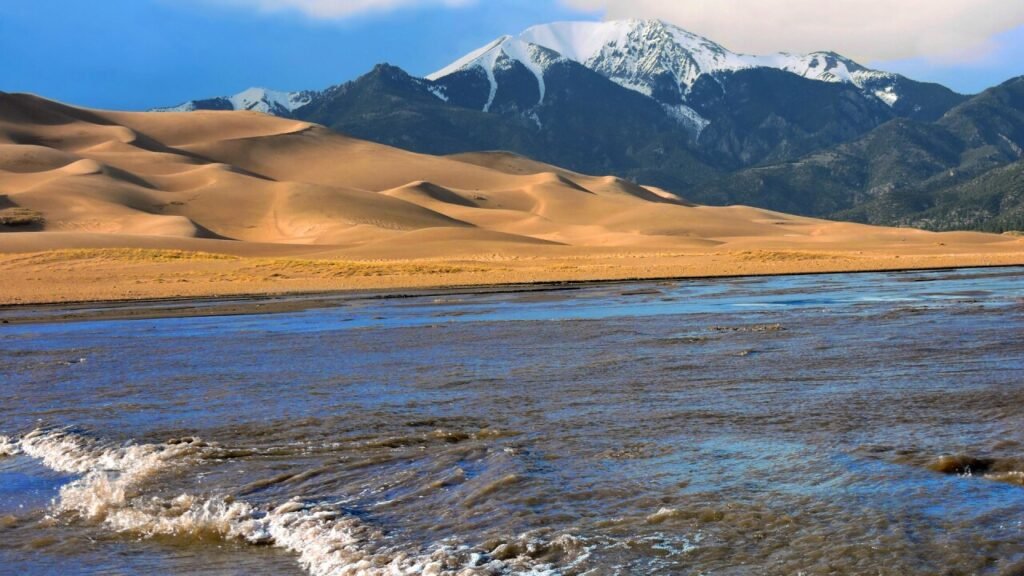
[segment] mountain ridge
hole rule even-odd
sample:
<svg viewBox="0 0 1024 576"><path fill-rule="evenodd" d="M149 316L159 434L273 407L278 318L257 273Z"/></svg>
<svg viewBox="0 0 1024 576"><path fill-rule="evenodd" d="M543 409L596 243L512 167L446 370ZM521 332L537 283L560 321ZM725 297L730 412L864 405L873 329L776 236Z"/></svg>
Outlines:
<svg viewBox="0 0 1024 576"><path fill-rule="evenodd" d="M497 56L503 52L519 62L528 64L542 85L543 74L531 65L537 63L525 53L538 48L551 51L548 61L566 58L585 65L624 86L652 97L657 94L656 77L663 73L671 73L680 85L689 88L703 75L759 68L773 68L814 80L825 82L851 83L863 89L891 107L900 101L898 85L904 81L915 82L894 73L872 70L834 52L822 51L800 55L782 52L766 55L751 55L735 53L710 40L663 21L654 19L632 19L603 22L559 22L534 26L516 36L506 35L494 40L424 77L431 82L478 65L490 54ZM238 109L256 110L277 115L280 108L292 112L305 105L321 91L315 90L288 92L252 87L235 95L193 100L175 106L151 109L154 111L184 111L200 109L205 105L231 103ZM631 46L655 44L655 53L631 54ZM493 56L488 63L492 68L498 59ZM443 100L444 94L435 94Z"/></svg>
<svg viewBox="0 0 1024 576"><path fill-rule="evenodd" d="M229 109L228 105L324 124L339 132L424 153L453 154L483 150L505 150L586 173L607 173L657 186L703 203L743 203L802 214L876 223L907 224L946 229L953 221L911 217L914 210L932 210L930 201L879 202L879 198L905 194L930 195L1011 163L1024 145L1024 135L1011 125L1024 104L1011 98L960 95L945 87L871 69L833 52L755 56L736 54L712 41L658 20L636 20L600 23L558 23L535 26L515 36L502 36L421 79L387 64L351 81L324 90L295 93L250 90L234 97L191 102L176 109ZM975 157L952 160L944 145ZM935 166L961 174L955 178L941 178ZM970 113L950 113L973 102Z"/></svg>

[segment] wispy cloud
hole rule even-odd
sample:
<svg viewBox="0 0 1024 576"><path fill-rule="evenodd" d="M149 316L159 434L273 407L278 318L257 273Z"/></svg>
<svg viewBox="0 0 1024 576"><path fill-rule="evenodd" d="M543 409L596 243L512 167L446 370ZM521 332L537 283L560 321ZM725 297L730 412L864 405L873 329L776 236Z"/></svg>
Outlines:
<svg viewBox="0 0 1024 576"><path fill-rule="evenodd" d="M207 2L258 10L262 12L277 12L290 11L297 12L316 19L342 19L375 12L386 12L402 8L410 8L428 6L459 7L474 4L477 0L207 0Z"/></svg>
<svg viewBox="0 0 1024 576"><path fill-rule="evenodd" d="M561 0L566 5L580 10L603 11L607 18L660 18L713 39L734 50L754 52L834 50L867 62L897 59L922 58L942 62L962 62L982 59L995 48L995 36L1024 25L1024 2L1014 0Z"/></svg>
<svg viewBox="0 0 1024 576"><path fill-rule="evenodd" d="M966 64L982 61L999 47L998 36L1024 25L1024 2L1003 0L530 0L603 15L608 19L637 18L660 18L710 38L736 51L759 53L782 51L805 52L817 50L833 50L865 62L916 59L942 64ZM461 7L487 2L508 2L508 10L516 10L516 3L508 0L198 0L204 2L238 7L267 13L296 12L315 19L340 20L371 13L382 13L400 9L431 7Z"/></svg>

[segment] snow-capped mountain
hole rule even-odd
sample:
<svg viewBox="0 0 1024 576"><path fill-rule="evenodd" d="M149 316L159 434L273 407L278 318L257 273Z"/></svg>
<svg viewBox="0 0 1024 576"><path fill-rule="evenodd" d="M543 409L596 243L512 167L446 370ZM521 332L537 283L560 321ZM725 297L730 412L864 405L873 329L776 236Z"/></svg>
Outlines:
<svg viewBox="0 0 1024 576"><path fill-rule="evenodd" d="M313 91L288 92L272 90L257 87L253 87L232 96L218 97L201 100L194 100L172 107L154 109L153 111L168 112L187 112L201 109L210 110L242 110L253 111L282 116L288 116L299 108L309 104L318 93Z"/></svg>
<svg viewBox="0 0 1024 576"><path fill-rule="evenodd" d="M491 112L503 107L501 94L517 93L515 99L519 112L536 121L533 108L543 105L547 94L549 72L556 64L568 62L579 64L626 88L652 98L664 108L664 113L699 135L713 119L703 117L701 97L693 97L693 89L705 78L727 89L729 75L756 69L778 70L823 83L854 86L867 97L884 104L898 116L934 120L955 100L945 88L914 82L896 74L871 70L835 53L750 55L735 53L713 41L660 20L633 20L600 22L559 22L532 27L515 36L504 36L460 58L424 79L432 95L453 105ZM191 101L159 111L186 111L199 109L250 110L291 117L301 108L322 99L328 91L285 92L252 87L236 95Z"/></svg>
<svg viewBox="0 0 1024 576"><path fill-rule="evenodd" d="M427 80L434 81L461 72L479 71L486 75L490 89L490 95L482 111L489 111L497 93L499 72L510 69L517 64L523 65L536 79L539 94L538 105L543 103L546 91L545 74L550 65L562 60L561 56L552 50L508 36L504 36L454 62L445 68L427 76ZM444 88L440 86L435 92L439 98L446 99Z"/></svg>
<svg viewBox="0 0 1024 576"><path fill-rule="evenodd" d="M626 166L671 187L692 182L707 170L734 170L768 162L786 161L853 139L895 118L932 123L966 98L942 86L917 82L895 74L870 70L835 53L748 55L735 53L711 40L658 20L630 20L613 22L573 22L539 25L514 36L503 36L421 79L390 65L381 65L359 79L320 91L294 92L251 89L234 96L192 101L169 110L252 110L318 123L371 140L429 153L450 153L484 149L510 150L583 171L612 172Z"/></svg>
<svg viewBox="0 0 1024 576"><path fill-rule="evenodd" d="M642 93L670 106L684 105L689 91L702 76L759 68L770 68L788 72L813 80L854 85L892 107L900 98L898 75L870 70L838 54L823 52L801 55L783 53L761 56L735 53L712 41L660 20L624 20L605 22L564 22L541 25L527 29L516 38L506 36L458 60L451 65L428 76L432 81L469 68L478 68L493 78L495 66L517 61L529 64L543 84L542 63L534 56L546 48L542 62L551 62L563 57L579 63L625 87Z"/></svg>

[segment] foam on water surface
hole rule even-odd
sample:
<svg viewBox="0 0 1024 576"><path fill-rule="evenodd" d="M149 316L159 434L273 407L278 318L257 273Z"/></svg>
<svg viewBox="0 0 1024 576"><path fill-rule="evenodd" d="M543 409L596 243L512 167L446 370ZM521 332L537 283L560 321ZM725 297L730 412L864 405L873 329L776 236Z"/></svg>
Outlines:
<svg viewBox="0 0 1024 576"><path fill-rule="evenodd" d="M0 458L10 456L16 455L20 453L20 443L6 436L0 436Z"/></svg>
<svg viewBox="0 0 1024 576"><path fill-rule="evenodd" d="M239 539L254 545L273 545L295 553L299 564L314 576L390 576L418 574L441 576L492 574L552 575L561 573L549 564L532 561L530 554L542 548L558 547L580 553L582 545L570 535L543 542L525 536L500 546L502 559L466 546L439 545L423 554L400 550L384 532L347 514L337 504L290 501L266 510L228 496L202 496L184 493L168 500L148 493L149 484L158 482L162 473L200 466L205 458L216 458L222 449L193 438L166 444L133 444L114 447L80 434L62 430L35 430L18 441L3 436L0 444L11 456L20 450L55 471L81 475L62 487L52 506L52 515L71 515L85 521L100 523L115 532L145 537L165 536L174 537Z"/></svg>

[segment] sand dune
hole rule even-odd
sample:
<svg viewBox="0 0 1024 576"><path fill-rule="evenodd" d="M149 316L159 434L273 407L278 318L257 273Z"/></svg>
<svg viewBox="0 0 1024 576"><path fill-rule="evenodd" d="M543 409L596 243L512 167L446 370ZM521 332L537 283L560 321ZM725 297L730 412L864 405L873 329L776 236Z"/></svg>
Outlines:
<svg viewBox="0 0 1024 576"><path fill-rule="evenodd" d="M860 259L863 268L879 267L864 259L920 256L937 265L1024 261L1024 242L1018 238L970 233L940 234L829 222L745 207L698 207L668 192L615 178L584 175L506 153L477 153L438 158L345 137L320 126L248 112L136 113L83 110L32 96L0 93L0 254L79 248L136 248L218 253L246 257L374 260L453 259L491 262L526 259L536 264L527 272L490 276L492 281L575 278L620 277L629 269L637 276L687 274L677 263L668 266L665 255L724 259L717 272L730 269L728 253L742 254L743 270L757 251L822 252ZM0 290L1 301L25 300L24 296ZM153 294L174 293L160 287Z"/></svg>

